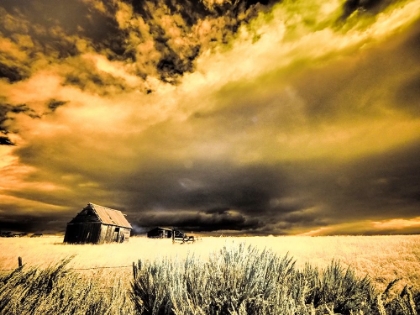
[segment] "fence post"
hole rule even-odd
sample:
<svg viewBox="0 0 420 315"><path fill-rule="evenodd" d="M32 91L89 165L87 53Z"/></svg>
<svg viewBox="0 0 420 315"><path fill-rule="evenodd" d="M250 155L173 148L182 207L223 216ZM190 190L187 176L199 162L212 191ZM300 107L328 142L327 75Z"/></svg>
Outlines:
<svg viewBox="0 0 420 315"><path fill-rule="evenodd" d="M22 268L23 265L22 260L22 259L19 255L18 260L18 267L21 268Z"/></svg>
<svg viewBox="0 0 420 315"><path fill-rule="evenodd" d="M134 261L133 264L133 276L135 281L137 278L137 270L138 270L136 265Z"/></svg>

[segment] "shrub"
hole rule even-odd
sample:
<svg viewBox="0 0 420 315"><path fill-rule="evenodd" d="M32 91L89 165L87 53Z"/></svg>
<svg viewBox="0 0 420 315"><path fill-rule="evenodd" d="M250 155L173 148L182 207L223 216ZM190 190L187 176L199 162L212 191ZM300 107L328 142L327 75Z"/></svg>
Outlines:
<svg viewBox="0 0 420 315"><path fill-rule="evenodd" d="M400 296L389 299L381 309L381 295L375 292L373 285L368 277L358 278L352 269L345 269L335 260L324 271L312 267L308 264L301 270L296 270L294 260L287 255L281 257L268 250L260 250L242 243L226 245L219 251L211 255L208 261L204 262L193 255L189 255L184 261L165 259L153 262L139 262L134 267L134 279L132 285L132 296L138 314L149 315L215 315L234 314L239 315L250 314L254 315L265 314L377 314L381 315L390 314L414 315L416 305L412 295L408 288Z"/></svg>
<svg viewBox="0 0 420 315"><path fill-rule="evenodd" d="M345 270L337 261L333 261L324 271L320 272L316 269L314 269L307 265L302 274L310 280L307 284L310 292L305 297L307 303L312 303L315 308L332 306L330 310L336 313L347 314L356 311L368 312L368 306L375 302L375 297L374 288L368 277L360 278L356 277L354 271L349 268Z"/></svg>

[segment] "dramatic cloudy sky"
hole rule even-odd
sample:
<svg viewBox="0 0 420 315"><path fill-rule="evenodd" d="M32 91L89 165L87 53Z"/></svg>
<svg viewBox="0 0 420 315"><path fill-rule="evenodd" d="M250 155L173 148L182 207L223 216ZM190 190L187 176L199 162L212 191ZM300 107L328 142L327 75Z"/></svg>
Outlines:
<svg viewBox="0 0 420 315"><path fill-rule="evenodd" d="M221 233L322 235L339 234L420 233L420 1L362 0L264 0L55 0L1 0L0 5L0 229L18 231L64 231L67 222L89 202L122 210L138 232L155 225L174 226L187 230Z"/></svg>

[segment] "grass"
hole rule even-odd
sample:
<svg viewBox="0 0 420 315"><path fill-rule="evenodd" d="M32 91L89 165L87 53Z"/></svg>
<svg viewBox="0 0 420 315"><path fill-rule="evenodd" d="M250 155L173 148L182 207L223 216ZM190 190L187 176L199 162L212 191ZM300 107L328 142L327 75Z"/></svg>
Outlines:
<svg viewBox="0 0 420 315"><path fill-rule="evenodd" d="M0 314L232 314L380 314L417 314L419 310L419 272L414 268L420 264L420 236L407 236L379 237L288 237L206 238L194 244L172 245L170 241L133 238L126 244L86 245L63 245L60 238L54 237L39 239L0 239L0 303ZM17 269L17 256L23 256L24 267ZM103 266L118 268L94 269Z"/></svg>
<svg viewBox="0 0 420 315"><path fill-rule="evenodd" d="M101 285L97 280L84 278L74 272L70 271L67 267L70 259L65 259L55 265L44 269L32 267L26 270L19 268L6 275L0 276L0 314L16 315L27 314L51 314L51 315L62 314L134 314L133 305L127 296L125 288L119 283L110 288L103 289Z"/></svg>
<svg viewBox="0 0 420 315"><path fill-rule="evenodd" d="M139 261L135 269L131 294L138 314L186 315L205 314L213 315L220 314L378 314L398 314L415 315L420 310L419 295L414 296L407 286L399 295L388 295L394 283L390 283L386 291L381 293L376 290L369 277L358 278L351 268L344 268L335 260L325 269L314 268L309 263L301 270L296 268L294 260L288 255L281 257L269 250L259 250L254 246L241 243L223 247L220 251L210 255L209 261L203 262L192 255L181 261L166 259L150 262Z"/></svg>
<svg viewBox="0 0 420 315"><path fill-rule="evenodd" d="M88 277L101 277L104 282L112 282L117 279L131 279L131 263L139 259L146 260L159 260L163 257L183 259L192 251L197 256L207 259L210 253L222 247L229 241L243 242L261 249L267 248L280 255L287 253L296 259L296 267L303 268L307 262L315 267L325 268L334 260L338 261L345 267L351 267L360 278L368 274L378 289L384 291L389 282L397 278L402 278L396 284L393 290L401 291L406 284L420 291L420 273L418 269L420 262L420 234L410 236L340 236L318 237L286 236L282 237L237 237L233 238L217 237L205 237L202 241L192 244L172 245L171 240L156 240L139 237L131 238L128 243L120 244L88 245L77 245L63 244L63 237L23 238L0 238L0 275L3 270L10 270L17 267L17 257L21 256L26 266L46 267L69 256L75 256L69 264L69 268L80 269L95 268L105 266L113 267L126 266L121 268L109 269L98 269L79 271Z"/></svg>

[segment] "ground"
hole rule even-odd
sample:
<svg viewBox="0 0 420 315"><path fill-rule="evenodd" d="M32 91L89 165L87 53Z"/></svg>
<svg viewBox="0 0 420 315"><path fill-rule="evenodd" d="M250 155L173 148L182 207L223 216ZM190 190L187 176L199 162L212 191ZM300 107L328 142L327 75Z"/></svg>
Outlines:
<svg viewBox="0 0 420 315"><path fill-rule="evenodd" d="M171 239L149 239L145 237L131 237L129 242L121 244L87 245L77 245L63 244L63 236L46 236L39 238L0 238L0 272L6 272L18 267L18 257L22 257L24 266L37 266L44 267L55 264L65 257L75 256L68 266L89 277L104 277L111 285L115 279L125 279L129 282L132 278L132 263L140 260L158 260L165 256L175 259L181 259L191 253L198 255L204 260L211 253L216 252L225 245L244 242L262 249L267 248L282 256L287 254L295 259L298 267L303 267L308 261L312 266L325 267L333 260L340 261L343 266L353 268L360 277L368 275L380 290L384 289L389 282L395 279L400 279L398 289L407 284L420 292L420 235L397 236L326 236L320 237L298 236L236 237L204 237L192 244L172 244Z"/></svg>

